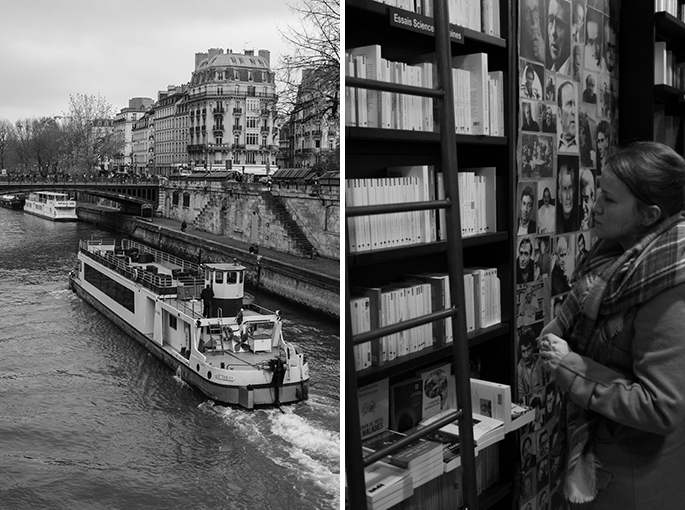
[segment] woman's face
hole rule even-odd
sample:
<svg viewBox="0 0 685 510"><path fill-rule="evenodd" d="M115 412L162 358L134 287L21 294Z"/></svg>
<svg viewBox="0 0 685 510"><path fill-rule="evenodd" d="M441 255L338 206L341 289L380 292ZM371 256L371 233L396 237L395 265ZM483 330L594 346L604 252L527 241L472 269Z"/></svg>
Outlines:
<svg viewBox="0 0 685 510"><path fill-rule="evenodd" d="M607 168L602 175L601 182L601 189L592 208L595 215L595 231L598 238L616 241L626 249L635 242L634 234L641 225L641 219L637 212L638 200L630 191L624 183L619 180L611 169Z"/></svg>

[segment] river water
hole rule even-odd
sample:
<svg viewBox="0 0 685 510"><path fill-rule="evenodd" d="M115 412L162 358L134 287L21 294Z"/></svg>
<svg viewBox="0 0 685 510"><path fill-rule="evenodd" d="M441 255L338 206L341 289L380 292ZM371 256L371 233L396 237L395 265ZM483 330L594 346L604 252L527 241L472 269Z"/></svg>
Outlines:
<svg viewBox="0 0 685 510"><path fill-rule="evenodd" d="M95 234L110 237L116 235L85 223L55 223L23 213L0 208L0 509L40 509L324 509L340 507L340 357L338 324L317 317L288 303L255 294L257 302L283 313L285 338L298 344L306 353L310 363L311 383L308 402L276 409L249 411L215 405L184 384L165 366L68 289L67 274L75 265L78 240Z"/></svg>

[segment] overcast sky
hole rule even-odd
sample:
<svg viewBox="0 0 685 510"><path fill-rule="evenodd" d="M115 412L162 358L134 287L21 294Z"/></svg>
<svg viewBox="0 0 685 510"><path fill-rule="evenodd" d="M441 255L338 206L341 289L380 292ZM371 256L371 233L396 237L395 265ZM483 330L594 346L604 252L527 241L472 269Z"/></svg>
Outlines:
<svg viewBox="0 0 685 510"><path fill-rule="evenodd" d="M282 55L292 53L292 47L285 42L278 29L286 32L288 26L297 27L300 21L283 0L9 0L3 2L0 18L0 119L6 119L13 123L19 119L58 115L68 112L69 94L99 95L106 98L116 112L128 105L128 99L135 97L149 97L156 101L158 91L190 81L195 54L215 47L242 53L244 49L271 50L271 69L275 70ZM292 6L297 0L287 0Z"/></svg>

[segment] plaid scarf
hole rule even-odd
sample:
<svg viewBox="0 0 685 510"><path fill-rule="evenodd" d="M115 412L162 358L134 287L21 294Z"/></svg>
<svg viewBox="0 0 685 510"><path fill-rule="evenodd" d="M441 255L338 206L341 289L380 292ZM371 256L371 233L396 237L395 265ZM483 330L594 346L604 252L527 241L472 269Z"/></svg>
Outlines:
<svg viewBox="0 0 685 510"><path fill-rule="evenodd" d="M540 334L553 333L567 340L571 350L606 365L612 339L635 312L637 306L649 300L661 292L685 281L685 213L680 213L660 222L626 252L617 243L604 240L597 242L572 276L573 288L564 301L558 314L543 330ZM593 453L592 437L599 415L594 412L582 409L566 396L566 472L563 495L572 503L591 502L597 495L597 468L599 464Z"/></svg>

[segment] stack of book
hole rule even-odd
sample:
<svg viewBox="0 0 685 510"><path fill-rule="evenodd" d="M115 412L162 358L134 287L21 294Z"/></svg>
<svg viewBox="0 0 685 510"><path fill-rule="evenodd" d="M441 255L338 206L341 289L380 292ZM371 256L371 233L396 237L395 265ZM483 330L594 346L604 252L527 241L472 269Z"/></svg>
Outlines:
<svg viewBox="0 0 685 510"><path fill-rule="evenodd" d="M457 435L439 430L429 434L426 438L431 441L442 444L443 452L443 472L447 473L461 466L460 442L458 434Z"/></svg>
<svg viewBox="0 0 685 510"><path fill-rule="evenodd" d="M479 452L491 445L503 439L505 434L505 429L503 421L476 413L472 413L473 421L473 431L474 443L476 447L476 451ZM439 429L440 430L457 436L458 438L460 433L458 424L451 423Z"/></svg>
<svg viewBox="0 0 685 510"><path fill-rule="evenodd" d="M407 470L412 479L414 489L443 474L443 451L442 444L423 439L421 439L407 445L384 459L387 463ZM388 429L361 442L365 453L373 453L389 446L406 437L404 434Z"/></svg>
<svg viewBox="0 0 685 510"><path fill-rule="evenodd" d="M365 479L367 507L372 510L385 510L412 496L413 492L413 486L411 476L407 470L380 461L373 464L365 469Z"/></svg>

